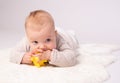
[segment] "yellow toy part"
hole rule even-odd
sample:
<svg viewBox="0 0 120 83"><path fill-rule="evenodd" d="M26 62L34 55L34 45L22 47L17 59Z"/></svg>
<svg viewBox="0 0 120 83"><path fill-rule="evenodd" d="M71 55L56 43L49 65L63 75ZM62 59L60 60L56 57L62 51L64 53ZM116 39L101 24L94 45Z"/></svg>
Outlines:
<svg viewBox="0 0 120 83"><path fill-rule="evenodd" d="M36 56L32 56L31 58L31 62L32 61L34 66L39 67L47 65L44 63L48 63L48 61L47 60L43 60L39 61L39 58Z"/></svg>

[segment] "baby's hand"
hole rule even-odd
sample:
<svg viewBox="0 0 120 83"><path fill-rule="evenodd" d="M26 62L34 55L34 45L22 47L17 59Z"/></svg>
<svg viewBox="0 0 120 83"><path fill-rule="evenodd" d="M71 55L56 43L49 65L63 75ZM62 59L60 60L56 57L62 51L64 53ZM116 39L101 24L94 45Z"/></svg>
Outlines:
<svg viewBox="0 0 120 83"><path fill-rule="evenodd" d="M32 56L40 56L40 53L44 52L43 51L37 48L35 48L35 49L29 52L28 52L25 54L24 55L22 59L21 64L30 64L31 65L32 64L31 57Z"/></svg>
<svg viewBox="0 0 120 83"><path fill-rule="evenodd" d="M25 54L24 55L22 59L21 64L27 64L31 65L32 63L30 59L32 54L33 53L29 52Z"/></svg>
<svg viewBox="0 0 120 83"><path fill-rule="evenodd" d="M39 58L40 62L42 60L46 60L50 61L51 52L52 51L49 50L45 51L39 52L33 55L34 56L40 57Z"/></svg>
<svg viewBox="0 0 120 83"><path fill-rule="evenodd" d="M41 59L39 60L46 60L50 61L51 51L52 50L48 50L46 51L45 51L42 53L41 54L39 58Z"/></svg>

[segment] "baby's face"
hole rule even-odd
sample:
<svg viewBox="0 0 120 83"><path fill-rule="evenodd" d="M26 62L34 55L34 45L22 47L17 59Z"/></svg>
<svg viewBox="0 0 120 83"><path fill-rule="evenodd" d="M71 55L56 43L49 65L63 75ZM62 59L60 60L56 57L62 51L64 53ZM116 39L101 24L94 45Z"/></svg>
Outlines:
<svg viewBox="0 0 120 83"><path fill-rule="evenodd" d="M56 48L56 30L55 32L54 28L47 26L45 27L44 27L38 30L37 29L33 30L35 29L30 29L30 28L26 30L27 36L30 44L30 48L31 50L37 48L39 48L45 51L47 50L51 50Z"/></svg>

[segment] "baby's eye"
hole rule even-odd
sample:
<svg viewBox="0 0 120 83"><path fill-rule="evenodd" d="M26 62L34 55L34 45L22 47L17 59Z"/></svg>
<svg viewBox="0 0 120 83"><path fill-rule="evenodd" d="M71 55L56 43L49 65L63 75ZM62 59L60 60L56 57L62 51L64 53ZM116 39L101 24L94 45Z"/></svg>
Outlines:
<svg viewBox="0 0 120 83"><path fill-rule="evenodd" d="M31 43L35 44L38 44L38 41L34 41Z"/></svg>
<svg viewBox="0 0 120 83"><path fill-rule="evenodd" d="M46 38L46 42L50 42L51 40L49 37L47 40Z"/></svg>

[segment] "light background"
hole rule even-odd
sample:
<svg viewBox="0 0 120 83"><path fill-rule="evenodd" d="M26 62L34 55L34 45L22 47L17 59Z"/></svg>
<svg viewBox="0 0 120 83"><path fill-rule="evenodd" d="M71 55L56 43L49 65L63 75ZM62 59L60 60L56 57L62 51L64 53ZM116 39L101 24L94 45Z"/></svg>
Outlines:
<svg viewBox="0 0 120 83"><path fill-rule="evenodd" d="M17 44L20 39L25 35L24 26L24 22L26 17L29 13L31 11L38 9L42 9L47 11L52 14L53 17L55 21L56 26L62 27L62 28L66 30L73 29L76 33L77 36L80 43L99 43L116 44L120 44L120 0L0 0L0 49L3 49L12 47ZM112 78L108 83L119 83L120 81L119 76L120 78L120 72L119 75L118 77L118 72L117 73L118 67L118 63L116 66L117 68L109 71L117 71L112 73L113 77Z"/></svg>

